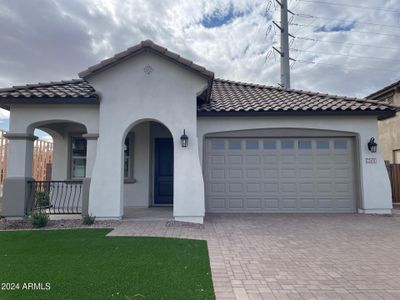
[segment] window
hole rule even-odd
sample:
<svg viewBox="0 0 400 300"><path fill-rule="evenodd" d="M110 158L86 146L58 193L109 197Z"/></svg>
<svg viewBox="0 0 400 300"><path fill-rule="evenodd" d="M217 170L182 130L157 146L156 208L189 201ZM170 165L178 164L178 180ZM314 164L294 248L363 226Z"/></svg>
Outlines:
<svg viewBox="0 0 400 300"><path fill-rule="evenodd" d="M310 149L312 148L312 144L310 140L299 140L298 143L298 149L304 150L305 149Z"/></svg>
<svg viewBox="0 0 400 300"><path fill-rule="evenodd" d="M334 148L337 149L347 149L347 141L345 140L335 140L334 143Z"/></svg>
<svg viewBox="0 0 400 300"><path fill-rule="evenodd" d="M316 148L319 149L329 149L330 145L329 140L317 140L316 144Z"/></svg>
<svg viewBox="0 0 400 300"><path fill-rule="evenodd" d="M255 150L259 148L258 140L246 140L246 149L251 150Z"/></svg>
<svg viewBox="0 0 400 300"><path fill-rule="evenodd" d="M127 180L133 180L133 153L133 135L128 135L125 140L124 145L124 179Z"/></svg>
<svg viewBox="0 0 400 300"><path fill-rule="evenodd" d="M294 149L294 141L292 140L282 140L281 143L281 148L284 149Z"/></svg>
<svg viewBox="0 0 400 300"><path fill-rule="evenodd" d="M225 145L224 140L211 140L211 146L212 150L223 150L225 149Z"/></svg>
<svg viewBox="0 0 400 300"><path fill-rule="evenodd" d="M229 150L240 150L241 148L241 140L229 140L228 145Z"/></svg>
<svg viewBox="0 0 400 300"><path fill-rule="evenodd" d="M276 141L274 140L264 140L263 145L264 145L264 149L271 150L276 149Z"/></svg>
<svg viewBox="0 0 400 300"><path fill-rule="evenodd" d="M74 179L84 178L86 174L86 165L87 147L87 143L86 139L81 137L75 136L74 135L71 139L71 172L70 176L73 180Z"/></svg>

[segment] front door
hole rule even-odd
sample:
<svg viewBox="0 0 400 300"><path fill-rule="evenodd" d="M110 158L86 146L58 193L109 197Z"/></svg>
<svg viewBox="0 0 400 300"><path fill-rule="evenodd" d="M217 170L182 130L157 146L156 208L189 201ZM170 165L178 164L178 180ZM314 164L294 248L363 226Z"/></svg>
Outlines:
<svg viewBox="0 0 400 300"><path fill-rule="evenodd" d="M154 205L173 205L173 140L170 138L156 138L155 141L155 180Z"/></svg>

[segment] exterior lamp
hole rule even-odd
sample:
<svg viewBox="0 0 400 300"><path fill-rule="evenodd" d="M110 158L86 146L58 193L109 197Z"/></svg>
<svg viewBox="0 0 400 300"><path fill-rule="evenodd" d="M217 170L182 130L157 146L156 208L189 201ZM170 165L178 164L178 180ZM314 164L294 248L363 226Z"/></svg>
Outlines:
<svg viewBox="0 0 400 300"><path fill-rule="evenodd" d="M373 136L368 143L368 148L371 153L376 153L377 151L377 146L378 146L376 142L375 143L375 139Z"/></svg>
<svg viewBox="0 0 400 300"><path fill-rule="evenodd" d="M183 134L180 139L181 139L181 145L184 149L185 148L188 146L188 137L185 132L185 130L184 128Z"/></svg>

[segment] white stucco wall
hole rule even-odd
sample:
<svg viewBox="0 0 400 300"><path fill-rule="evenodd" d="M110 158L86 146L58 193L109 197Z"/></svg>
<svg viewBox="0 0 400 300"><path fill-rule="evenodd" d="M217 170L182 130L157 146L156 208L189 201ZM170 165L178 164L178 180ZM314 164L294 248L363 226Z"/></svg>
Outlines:
<svg viewBox="0 0 400 300"><path fill-rule="evenodd" d="M124 183L124 207L149 207L150 203L150 152L150 126L149 122L144 122L134 127L131 132L134 134L134 148L131 154L133 157L133 170L135 182L133 183Z"/></svg>
<svg viewBox="0 0 400 300"><path fill-rule="evenodd" d="M78 126L76 123L82 124L89 133L98 133L98 105L46 105L19 104L10 106L10 128L9 132L12 134L32 134L36 128L43 126L55 126L61 122L75 122L63 127L57 128L60 132L55 132L47 131L52 135L54 144L52 176L52 180L64 180L68 178L68 157L69 139L70 133L82 132L82 126ZM33 142L24 140L11 140L9 144L10 146L8 164L8 177L32 177L32 150Z"/></svg>
<svg viewBox="0 0 400 300"><path fill-rule="evenodd" d="M10 111L10 133L28 133L33 134L33 130L41 124L46 124L66 121L79 123L85 125L88 133L98 133L98 125L99 109L97 105L63 105L46 105L24 104L20 104L16 105L12 105Z"/></svg>
<svg viewBox="0 0 400 300"><path fill-rule="evenodd" d="M204 187L198 151L196 111L196 96L206 88L207 80L183 68L154 54L148 53L143 53L103 72L88 80L101 95L102 99L100 106L99 125L100 136L98 140L96 160L93 171L90 189L89 212L99 217L107 217L120 218L123 213L122 144L125 134L135 125L145 120L155 120L161 122L170 130L174 140L174 215L176 219L202 222L204 214ZM190 139L189 148L182 148L179 140L184 128ZM143 69L149 64L153 69L152 73L146 74Z"/></svg>
<svg viewBox="0 0 400 300"><path fill-rule="evenodd" d="M336 116L316 117L294 117L289 117L199 117L198 122L199 154L202 162L203 156L203 143L205 135L211 133L236 130L271 128L298 128L328 130L342 131L351 132L357 134L357 139L359 151L358 158L360 178L360 208L362 212L375 213L389 213L392 207L391 192L388 175L381 152L379 148L377 153L372 153L368 150L367 145L371 137L378 137L378 130L376 117L370 116L334 117ZM366 158L377 158L377 164L366 164Z"/></svg>

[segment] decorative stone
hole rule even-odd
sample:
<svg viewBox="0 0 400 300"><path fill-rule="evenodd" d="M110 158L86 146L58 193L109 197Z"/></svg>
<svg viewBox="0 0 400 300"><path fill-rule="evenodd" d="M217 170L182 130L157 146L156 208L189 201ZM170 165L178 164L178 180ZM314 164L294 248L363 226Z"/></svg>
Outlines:
<svg viewBox="0 0 400 300"><path fill-rule="evenodd" d="M147 75L150 75L154 70L154 68L149 65L146 65L143 70L145 71L143 72Z"/></svg>

